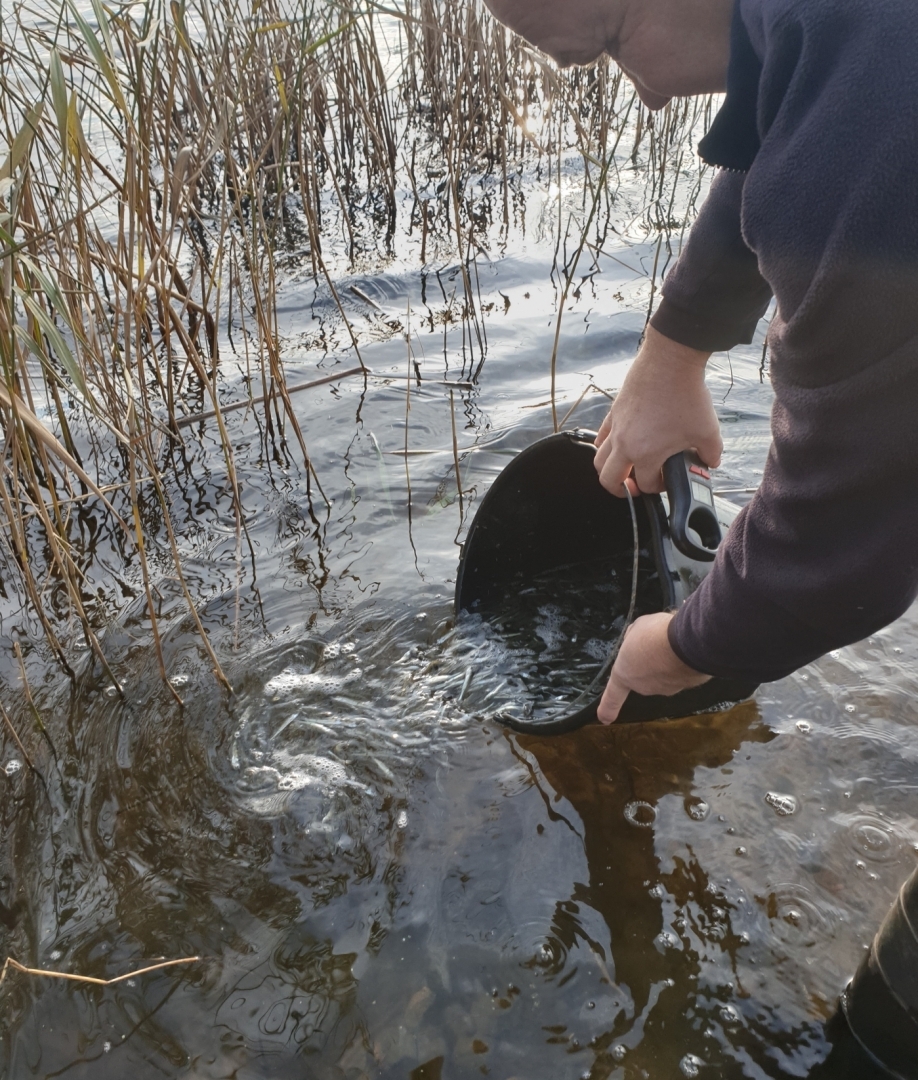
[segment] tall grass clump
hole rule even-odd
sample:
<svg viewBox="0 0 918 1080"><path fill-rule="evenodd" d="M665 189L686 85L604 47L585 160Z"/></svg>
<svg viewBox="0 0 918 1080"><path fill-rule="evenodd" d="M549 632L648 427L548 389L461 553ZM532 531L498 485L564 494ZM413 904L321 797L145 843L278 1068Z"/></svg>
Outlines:
<svg viewBox="0 0 918 1080"><path fill-rule="evenodd" d="M208 649L170 508L169 485L185 442L207 429L223 449L239 549L247 543L232 444L221 410L234 399L256 401L266 431L295 447L311 498L325 498L288 395L277 329L277 294L290 258L331 298L359 367L360 342L338 285L360 260L391 258L406 235L420 237L420 263L450 262L461 268L463 318L477 378L487 346L475 284L474 260L513 225L525 169L551 178L572 156L582 163L581 213L558 218L558 281L569 285L589 228L601 234L623 173L642 154L654 178L644 206L653 227L679 230L672 204L687 140L704 104L675 105L655 118L645 113L613 65L561 73L467 0L396 0L353 7L331 0L152 0L143 4L41 4L6 5L0 18L0 365L0 588L22 627L39 626L47 649L71 672L74 641L89 649L117 687L99 636L132 588L140 591L164 678L157 613L157 577L173 576ZM496 180L497 199L484 217L471 181L485 174ZM227 349L242 357L242 382L226 366Z"/></svg>

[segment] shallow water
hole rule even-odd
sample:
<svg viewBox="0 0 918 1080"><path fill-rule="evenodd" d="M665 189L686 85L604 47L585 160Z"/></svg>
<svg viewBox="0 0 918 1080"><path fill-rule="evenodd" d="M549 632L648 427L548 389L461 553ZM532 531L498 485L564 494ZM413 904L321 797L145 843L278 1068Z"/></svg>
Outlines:
<svg viewBox="0 0 918 1080"><path fill-rule="evenodd" d="M390 381L341 381L293 399L328 502L308 495L298 451L240 412L229 416L247 521L238 541L221 452L207 424L189 442L171 494L198 608L235 692L217 683L164 557L157 583L167 671L184 708L160 682L141 597L124 602L104 637L110 659L126 680L124 701L90 673L74 689L51 668L29 672L48 735L36 752L40 781L5 743L2 815L13 874L2 885L4 950L40 967L109 979L164 957L200 956L194 963L100 988L9 973L3 991L2 1074L14 1078L380 1078L637 1078L803 1076L828 1052L823 1025L917 852L918 628L914 611L868 642L840 651L722 715L616 729L593 727L558 738L514 736L487 716L512 685L505 644L453 620L457 550L478 500L510 456L551 429L547 377L555 298L545 244L534 240L479 266L488 357L476 386L462 326L445 318L458 272L423 281L409 270L355 275L352 283L410 329L413 343L383 333L363 350L367 364ZM614 390L639 339L656 241L623 231L564 316L558 379L563 413L590 382ZM761 342L716 361L711 379L727 447L717 486L741 502L758 481L768 442L769 388L759 380ZM280 307L289 383L315 374L315 354L297 348L324 316L293 281ZM607 401L589 393L569 423L597 427ZM456 420L459 484L450 435Z"/></svg>

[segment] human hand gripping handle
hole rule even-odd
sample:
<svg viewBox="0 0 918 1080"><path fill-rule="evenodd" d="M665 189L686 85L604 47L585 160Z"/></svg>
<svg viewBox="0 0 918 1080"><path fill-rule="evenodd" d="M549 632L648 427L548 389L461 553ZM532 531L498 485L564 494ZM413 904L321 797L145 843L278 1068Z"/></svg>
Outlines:
<svg viewBox="0 0 918 1080"><path fill-rule="evenodd" d="M623 497L622 484L627 482L632 493L660 493L664 488L662 469L667 458L686 449L694 449L705 464L713 468L720 464L722 445L718 423L711 398L704 381L705 364L710 354L682 346L648 326L643 344L596 438L595 466L603 487L618 497Z"/></svg>
<svg viewBox="0 0 918 1080"><path fill-rule="evenodd" d="M704 370L709 354L682 346L648 327L644 342L598 434L595 464L603 487L622 498L624 483L634 495L641 491L656 494L664 489L663 464L669 457L690 447L696 450L701 460L712 468L720 464L722 443L711 397L704 383ZM629 692L668 696L708 681L710 676L688 666L676 655L669 644L668 627L674 613L659 613L639 618L627 629L598 709L598 719L606 725L615 721Z"/></svg>

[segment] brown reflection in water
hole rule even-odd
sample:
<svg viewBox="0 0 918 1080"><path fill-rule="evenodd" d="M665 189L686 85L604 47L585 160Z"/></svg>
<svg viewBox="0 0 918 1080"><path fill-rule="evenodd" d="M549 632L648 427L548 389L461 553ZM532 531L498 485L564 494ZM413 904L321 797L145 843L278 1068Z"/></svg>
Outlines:
<svg viewBox="0 0 918 1080"><path fill-rule="evenodd" d="M612 959L610 978L630 991L636 1018L644 1012L653 994L665 988L665 998L647 1014L640 1045L629 1050L629 1066L677 1067L681 1051L697 1035L696 998L699 961L689 950L666 948L659 935L666 933L661 902L650 890L661 878L652 825L656 803L666 795L692 796L694 771L699 767L718 768L728 764L742 744L771 742L775 733L761 723L756 705L751 701L724 713L667 722L605 727L593 724L563 737L518 736L519 748L534 757L550 790L538 781L550 813L562 797L574 807L582 823L582 838L589 869L589 885L577 887L571 901L588 904L600 913L610 932ZM710 923L721 922L717 935L722 949L734 959L740 939L732 930L725 900L709 890L707 873L692 859L665 878L666 889L681 906L691 901L710 914ZM603 1060L604 1053L634 1022L620 1014L613 1030L593 1044L599 1052L597 1075L605 1075L617 1063ZM562 937L570 901L559 901L553 928ZM665 1026L665 1033L657 1040L650 1032Z"/></svg>

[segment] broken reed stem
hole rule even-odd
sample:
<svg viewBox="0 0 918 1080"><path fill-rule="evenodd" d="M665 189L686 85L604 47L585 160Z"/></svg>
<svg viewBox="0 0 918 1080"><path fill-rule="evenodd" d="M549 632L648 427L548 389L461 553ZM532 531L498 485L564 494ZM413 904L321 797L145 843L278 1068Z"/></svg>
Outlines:
<svg viewBox="0 0 918 1080"><path fill-rule="evenodd" d="M464 518L463 491L461 483L461 475L454 403L454 393L452 389L449 392L453 459L457 489L460 507L460 520Z"/></svg>
<svg viewBox="0 0 918 1080"><path fill-rule="evenodd" d="M103 979L24 966L12 957L7 958L0 973L0 985L5 980L8 970L11 969L27 975L59 979L86 984L102 986L110 986L145 974L164 969L200 961L202 956L188 957L162 961L110 979Z"/></svg>
<svg viewBox="0 0 918 1080"><path fill-rule="evenodd" d="M22 754L24 759L30 770L36 771L34 766L20 739L4 706L0 702L0 712L6 725L19 749Z"/></svg>
<svg viewBox="0 0 918 1080"><path fill-rule="evenodd" d="M574 413L591 389L595 389L592 383L588 383L574 404L569 409L560 422L558 430L562 430L570 417Z"/></svg>
<svg viewBox="0 0 918 1080"><path fill-rule="evenodd" d="M352 368L317 379L287 387L285 392L289 395L357 375L366 375L373 374L363 367ZM195 423L215 418L217 414L216 409L205 412L181 417L175 421L175 427L180 429L191 426ZM267 400L270 395L264 394L242 401L222 405L220 409L221 414L247 408Z"/></svg>

